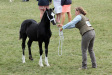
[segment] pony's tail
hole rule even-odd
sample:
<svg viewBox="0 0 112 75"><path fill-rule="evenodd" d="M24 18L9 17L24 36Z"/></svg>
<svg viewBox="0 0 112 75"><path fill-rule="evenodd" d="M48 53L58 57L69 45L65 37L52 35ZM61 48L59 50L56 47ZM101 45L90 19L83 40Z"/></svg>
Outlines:
<svg viewBox="0 0 112 75"><path fill-rule="evenodd" d="M19 33L19 40L21 40L22 36L21 30Z"/></svg>
<svg viewBox="0 0 112 75"><path fill-rule="evenodd" d="M23 23L22 23L20 28L19 35L19 40L21 40L24 32Z"/></svg>
<svg viewBox="0 0 112 75"><path fill-rule="evenodd" d="M23 38L24 35L26 35L26 30L29 25L31 25L32 22L28 20L25 20L21 25L19 33L19 40Z"/></svg>

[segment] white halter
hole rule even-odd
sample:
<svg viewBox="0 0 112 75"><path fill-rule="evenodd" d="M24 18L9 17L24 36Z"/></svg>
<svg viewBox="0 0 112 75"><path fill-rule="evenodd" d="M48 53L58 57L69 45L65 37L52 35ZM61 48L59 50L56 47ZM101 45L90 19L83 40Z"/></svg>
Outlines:
<svg viewBox="0 0 112 75"><path fill-rule="evenodd" d="M54 20L55 22L54 14L55 15L52 11L51 15L54 17L51 19L50 19L47 11L46 11L48 19L51 21L53 21Z"/></svg>

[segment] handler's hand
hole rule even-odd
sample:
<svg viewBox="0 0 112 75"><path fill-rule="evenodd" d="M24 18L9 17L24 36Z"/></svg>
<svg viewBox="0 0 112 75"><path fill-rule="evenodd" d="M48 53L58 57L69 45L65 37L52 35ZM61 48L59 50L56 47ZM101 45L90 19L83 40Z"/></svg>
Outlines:
<svg viewBox="0 0 112 75"><path fill-rule="evenodd" d="M56 25L59 27L60 27L64 26L61 24Z"/></svg>
<svg viewBox="0 0 112 75"><path fill-rule="evenodd" d="M60 28L60 31L64 30L62 29L64 28Z"/></svg>

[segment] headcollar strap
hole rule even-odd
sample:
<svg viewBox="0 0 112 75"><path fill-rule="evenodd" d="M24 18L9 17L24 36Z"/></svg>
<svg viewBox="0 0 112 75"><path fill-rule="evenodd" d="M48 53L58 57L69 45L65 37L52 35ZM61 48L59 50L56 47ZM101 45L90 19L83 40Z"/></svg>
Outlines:
<svg viewBox="0 0 112 75"><path fill-rule="evenodd" d="M53 19L55 18L50 19L48 15L48 12L46 11L48 19L51 21L55 20Z"/></svg>

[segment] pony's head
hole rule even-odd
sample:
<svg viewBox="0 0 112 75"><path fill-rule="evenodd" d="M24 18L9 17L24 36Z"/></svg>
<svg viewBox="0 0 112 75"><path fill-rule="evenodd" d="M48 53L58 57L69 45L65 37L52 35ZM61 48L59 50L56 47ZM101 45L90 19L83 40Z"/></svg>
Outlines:
<svg viewBox="0 0 112 75"><path fill-rule="evenodd" d="M56 25L55 16L54 11L53 13L54 9L55 8L50 9L52 8L48 9L46 7L46 10L47 16L50 21L53 25Z"/></svg>

